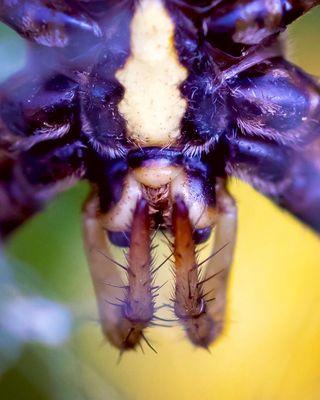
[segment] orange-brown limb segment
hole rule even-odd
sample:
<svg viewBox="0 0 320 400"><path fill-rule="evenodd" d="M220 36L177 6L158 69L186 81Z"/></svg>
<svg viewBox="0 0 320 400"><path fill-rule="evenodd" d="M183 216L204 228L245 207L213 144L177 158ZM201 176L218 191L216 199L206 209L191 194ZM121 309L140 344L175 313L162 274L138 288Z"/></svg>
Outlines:
<svg viewBox="0 0 320 400"><path fill-rule="evenodd" d="M174 241L175 275L176 280L175 287L174 309L177 317L183 325L190 340L196 345L207 348L215 336L214 325L207 312L207 305L204 299L202 286L199 282L199 271L196 256L195 245L192 237L193 231L189 217L187 206L181 198L177 197L173 206L172 221Z"/></svg>
<svg viewBox="0 0 320 400"><path fill-rule="evenodd" d="M151 254L150 224L149 207L147 201L142 198L137 203L133 218L131 233L131 242L128 257L128 286L124 306L124 312L127 319L134 323L142 329L147 326L153 317L154 311L154 304L152 290L152 282L153 276L151 270L152 259Z"/></svg>
<svg viewBox="0 0 320 400"><path fill-rule="evenodd" d="M128 286L123 285L124 276L121 268L118 267L119 263L113 261L110 251L110 245L104 228L105 224L105 216L99 212L99 201L96 195L92 194L85 204L83 213L84 219L84 244L97 299L101 323L103 332L111 343L122 350L134 348L144 338L143 330L149 323L153 317L154 307L152 293L151 251L150 228L148 206L144 199L138 200L132 221L131 244L129 249L127 270Z"/></svg>

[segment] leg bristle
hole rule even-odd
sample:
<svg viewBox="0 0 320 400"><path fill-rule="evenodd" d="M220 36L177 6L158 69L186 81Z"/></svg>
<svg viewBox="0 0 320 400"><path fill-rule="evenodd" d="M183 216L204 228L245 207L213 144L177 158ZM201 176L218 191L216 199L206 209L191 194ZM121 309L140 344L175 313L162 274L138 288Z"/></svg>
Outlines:
<svg viewBox="0 0 320 400"><path fill-rule="evenodd" d="M141 335L143 339L149 348L156 354L158 354L156 349L154 348L150 342L146 337L142 331Z"/></svg>
<svg viewBox="0 0 320 400"><path fill-rule="evenodd" d="M227 246L228 246L229 243L227 243L225 244L217 250L213 252L213 253L204 260L198 264L198 267L200 267L207 262L217 255Z"/></svg>
<svg viewBox="0 0 320 400"><path fill-rule="evenodd" d="M95 250L113 264L118 267L124 270L124 271L128 272L128 271L127 267L118 262L100 250L99 249L95 249Z"/></svg>

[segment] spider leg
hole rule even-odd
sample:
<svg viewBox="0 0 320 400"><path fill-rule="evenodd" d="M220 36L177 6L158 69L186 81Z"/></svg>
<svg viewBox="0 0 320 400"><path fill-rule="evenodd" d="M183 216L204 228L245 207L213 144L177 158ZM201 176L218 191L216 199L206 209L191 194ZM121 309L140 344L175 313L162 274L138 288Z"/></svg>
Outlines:
<svg viewBox="0 0 320 400"><path fill-rule="evenodd" d="M59 74L50 79L46 79L42 76L36 77L29 73L23 72L1 85L0 98L0 233L2 240L28 218L41 209L57 193L68 188L84 176L84 146L75 138L76 128L75 114L76 104L76 83Z"/></svg>
<svg viewBox="0 0 320 400"><path fill-rule="evenodd" d="M33 214L41 208L42 204L34 195L34 193L25 180L17 163L10 157L0 151L0 233L0 239L2 240L12 231Z"/></svg>
<svg viewBox="0 0 320 400"><path fill-rule="evenodd" d="M320 130L320 89L316 82L303 71L280 57L276 57L271 60L267 60L243 71L238 76L236 82L230 82L229 87L231 91L231 100L237 125L242 133L253 137L264 137L292 147L301 147L319 136Z"/></svg>
<svg viewBox="0 0 320 400"><path fill-rule="evenodd" d="M80 5L74 2L33 0L18 0L14 1L0 0L0 20L15 30L22 36L31 41L44 46L62 48L67 47L72 40L86 40L86 36L95 37L99 37L101 33L99 26L82 10Z"/></svg>
<svg viewBox="0 0 320 400"><path fill-rule="evenodd" d="M239 111L236 117L237 127L232 134L227 137L228 156L227 161L227 173L241 178L248 182L258 190L268 196L279 205L287 210L314 229L320 233L320 121L319 117L320 105L320 91L318 85L301 70L280 58L274 60L271 65L266 62L256 66L240 74L236 87L231 86L234 109Z"/></svg>
<svg viewBox="0 0 320 400"><path fill-rule="evenodd" d="M260 44L265 39L282 31L288 25L303 14L315 6L320 4L319 0L289 0L285 1L281 0L244 0L240 1L236 0L221 2L213 10L205 19L206 34L209 41L220 44L222 49L226 48L239 47L241 50L247 46Z"/></svg>
<svg viewBox="0 0 320 400"><path fill-rule="evenodd" d="M230 156L227 169L229 174L240 178L249 183L256 189L267 196L278 205L297 217L316 231L320 233L320 139L308 146L302 151L296 151L288 147L266 139L261 139L249 138L242 135L239 135L229 141L230 151Z"/></svg>
<svg viewBox="0 0 320 400"><path fill-rule="evenodd" d="M10 151L24 151L29 149L41 142L58 140L65 136L72 135L78 127L78 94L79 84L72 79L61 73L52 71L42 71L42 73L35 71L23 70L0 85L0 117L2 125L0 135L0 146L10 147Z"/></svg>
<svg viewBox="0 0 320 400"><path fill-rule="evenodd" d="M79 158L79 143L62 147L40 155L33 155L29 153L14 155L0 149L0 240L4 239L24 222L34 214L42 209L57 193L67 189L72 186L82 177L84 172L81 161Z"/></svg>
<svg viewBox="0 0 320 400"><path fill-rule="evenodd" d="M84 244L91 275L97 299L98 306L103 333L107 336L110 341L119 348L125 341L130 328L124 331L120 339L117 327L122 319L122 311L121 309L122 303L116 300L122 293L122 302L124 298L121 290L124 286L123 279L120 268L112 262L112 260L103 221L99 215L99 201L97 197L92 195L84 205L83 214Z"/></svg>
<svg viewBox="0 0 320 400"><path fill-rule="evenodd" d="M225 313L227 297L227 288L230 269L232 263L236 239L237 227L237 208L234 200L225 187L225 182L220 181L217 185L217 206L219 211L219 215L215 230L215 240L212 255L208 261L202 285L204 293L212 293L214 300L207 303L208 314L212 319L214 323L215 337L219 336L222 332L225 320Z"/></svg>

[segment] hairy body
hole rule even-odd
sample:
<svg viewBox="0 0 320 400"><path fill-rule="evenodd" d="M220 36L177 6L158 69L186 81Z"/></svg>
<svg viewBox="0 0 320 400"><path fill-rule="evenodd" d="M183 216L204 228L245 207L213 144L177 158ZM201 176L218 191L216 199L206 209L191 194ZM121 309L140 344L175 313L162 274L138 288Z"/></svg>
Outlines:
<svg viewBox="0 0 320 400"><path fill-rule="evenodd" d="M320 232L320 120L320 91L315 81L283 58L279 35L289 23L317 4L318 1L249 0L229 1L135 0L106 1L1 1L0 5L0 18L30 41L30 59L25 69L2 85L0 93L0 234L3 239L25 220L40 209L59 191L67 188L79 179L86 179L91 183L92 193L84 208L85 245L97 297L103 330L113 344L122 349L135 347L144 336L144 329L154 320L156 287L153 282L155 271L152 261L152 231L161 229L173 234L172 251L175 262L175 294L172 305L193 344L206 347L222 332L226 299L226 287L236 237L236 207L226 188L227 178L233 175L245 180L314 229ZM201 274L195 246L205 241L215 227L215 256L209 262L205 273ZM127 285L108 254L110 243L128 248L126 272ZM107 256L110 266L103 264ZM214 298L206 297L212 291Z"/></svg>

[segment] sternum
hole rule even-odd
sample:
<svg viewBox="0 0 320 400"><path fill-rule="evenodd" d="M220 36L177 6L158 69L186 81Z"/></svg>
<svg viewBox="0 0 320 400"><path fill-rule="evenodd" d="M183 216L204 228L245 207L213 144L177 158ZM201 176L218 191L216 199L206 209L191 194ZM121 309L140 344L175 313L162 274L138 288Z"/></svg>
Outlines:
<svg viewBox="0 0 320 400"><path fill-rule="evenodd" d="M180 123L186 110L187 104L186 100L181 97L179 86L187 77L187 71L179 62L174 42L174 24L161 0L142 0L137 7L131 26L131 54L123 69L117 72L116 77L125 89L124 97L119 104L119 110L127 123L127 134L129 139L140 146L166 146L175 143L180 135Z"/></svg>

